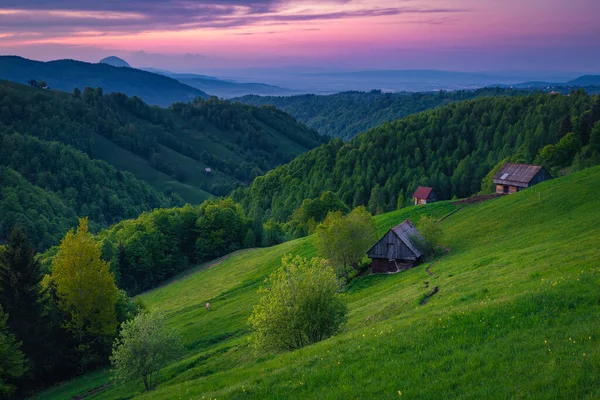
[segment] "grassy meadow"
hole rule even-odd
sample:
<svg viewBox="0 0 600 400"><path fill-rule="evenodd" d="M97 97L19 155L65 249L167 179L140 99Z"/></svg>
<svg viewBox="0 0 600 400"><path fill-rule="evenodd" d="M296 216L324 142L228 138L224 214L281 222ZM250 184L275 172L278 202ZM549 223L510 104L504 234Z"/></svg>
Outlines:
<svg viewBox="0 0 600 400"><path fill-rule="evenodd" d="M355 279L348 287L346 295L350 311L345 332L307 348L276 355L255 355L249 343L251 333L246 321L258 299L256 291L270 273L279 267L282 256L289 253L310 257L316 255L312 236L276 246L240 252L211 267L198 268L140 297L149 308L164 310L172 327L182 333L187 355L160 371L157 389L144 393L141 381L107 388L87 398L100 399L367 399L422 399L445 398L472 399L591 399L600 397L600 200L596 193L600 183L600 168L594 168L544 183L519 193L460 208L446 201L422 207L410 207L376 217L381 234L409 216L415 223L423 213L440 217L456 211L442 222L444 246L452 250L431 267L432 277L427 272L428 263L395 275L370 275ZM108 371L98 371L39 394L38 399L67 399L108 382ZM422 306L419 301L437 285L439 291ZM203 306L208 300L213 307L209 312Z"/></svg>

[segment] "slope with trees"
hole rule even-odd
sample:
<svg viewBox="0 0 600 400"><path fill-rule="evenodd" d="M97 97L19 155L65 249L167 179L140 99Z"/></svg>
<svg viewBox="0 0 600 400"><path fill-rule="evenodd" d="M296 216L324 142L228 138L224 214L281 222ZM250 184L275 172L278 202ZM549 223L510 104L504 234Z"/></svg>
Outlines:
<svg viewBox="0 0 600 400"><path fill-rule="evenodd" d="M111 386L109 373L99 372L43 392L36 398L50 400L76 397L96 387L95 399L140 398L154 399L207 398L409 398L465 397L480 398L598 398L600 394L598 319L600 315L600 273L598 263L600 200L596 194L600 179L600 166L538 184L534 189L464 207L439 223L442 229L441 243L452 250L428 269L436 276L427 275L428 263L394 275L381 274L356 277L343 293L348 309L346 328L334 336L302 348L272 355L254 354L249 338L255 338L246 323L265 293L257 290L268 285L265 280L282 266L281 258L288 254L305 258L316 257L315 237L302 238L275 246L239 253L212 267L193 271L165 286L138 296L150 310L164 311L168 328L181 332L185 353L162 369L156 389L147 393L139 380ZM439 219L453 209L451 202L440 202L421 207L409 207L374 217L380 236L408 217L417 222L419 214ZM423 305L419 301L437 285L440 290ZM211 312L203 307L209 300Z"/></svg>
<svg viewBox="0 0 600 400"><path fill-rule="evenodd" d="M372 213L394 210L398 204L406 204L406 200L419 185L433 186L442 199L467 197L479 191L482 180L491 169L504 159L513 156L521 162L533 162L542 148L575 136L578 140L575 151L593 154L596 139L591 140L591 131L600 118L600 98L578 90L567 96L539 94L517 97L484 98L452 104L389 123L360 135L346 143L338 139L300 156L290 163L275 169L256 179L250 187L236 190L232 196L249 210L260 210L278 222L286 222L306 198L318 198L323 192L332 191L349 207L367 206ZM571 146L569 156L578 159ZM573 130L573 136L566 135Z"/></svg>
<svg viewBox="0 0 600 400"><path fill-rule="evenodd" d="M486 88L472 91L468 90L413 93L409 92L387 93L377 90L366 92L346 92L330 95L314 95L310 94L291 96L259 96L251 95L237 98L232 100L257 106L272 105L290 114L311 128L329 136L350 139L359 133L396 119L402 118L408 115L456 102L486 96L510 96L521 95L526 92L497 88Z"/></svg>
<svg viewBox="0 0 600 400"><path fill-rule="evenodd" d="M0 82L0 112L2 116L2 125L18 133L31 135L47 141L58 141L72 146L95 158L103 159L123 170L127 170L146 179L159 190L169 189L153 172L160 172L175 182L198 190L193 196L175 184L169 190L178 192L186 200L197 203L207 198L209 193L223 196L240 183L247 182L277 165L324 142L326 138L296 122L286 114L272 109L238 105L212 98L207 101L199 99L189 103L178 103L168 110L149 106L136 97L128 97L122 93L105 94L102 88L77 90L70 94L31 88L7 82ZM210 168L212 172L206 173L204 168Z"/></svg>

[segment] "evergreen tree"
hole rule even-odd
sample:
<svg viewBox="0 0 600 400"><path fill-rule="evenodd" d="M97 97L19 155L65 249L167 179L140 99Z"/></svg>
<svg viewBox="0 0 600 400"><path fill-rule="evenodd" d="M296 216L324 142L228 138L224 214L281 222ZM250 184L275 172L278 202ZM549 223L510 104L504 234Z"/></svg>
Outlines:
<svg viewBox="0 0 600 400"><path fill-rule="evenodd" d="M44 335L43 331L45 323L44 308L42 300L43 294L41 287L42 275L40 271L40 264L36 259L36 251L19 228L15 228L12 232L5 248L0 253L0 303L8 315L7 323L10 330L15 336L17 340L22 342L22 349L34 365L34 369L43 361L39 358L44 355Z"/></svg>
<svg viewBox="0 0 600 400"><path fill-rule="evenodd" d="M8 317L0 306L0 398L4 399L9 398L14 394L16 388L14 384L15 380L22 376L25 371L23 355L19 348L19 344L16 340L13 334L8 331L6 323Z"/></svg>

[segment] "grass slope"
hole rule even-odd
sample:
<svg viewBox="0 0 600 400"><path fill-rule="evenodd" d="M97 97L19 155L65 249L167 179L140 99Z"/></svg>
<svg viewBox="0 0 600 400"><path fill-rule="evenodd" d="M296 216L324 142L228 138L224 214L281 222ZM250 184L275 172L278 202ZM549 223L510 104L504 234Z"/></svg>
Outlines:
<svg viewBox="0 0 600 400"><path fill-rule="evenodd" d="M119 170L131 172L133 175L147 183L160 193L176 192L187 202L193 204L199 204L212 196L211 194L195 186L177 181L173 177L162 172L152 167L148 161L133 153L119 146L101 135L94 134L94 148L93 157L103 160L112 165ZM195 176L204 177L207 174L199 173ZM165 151L170 149L159 149Z"/></svg>
<svg viewBox="0 0 600 400"><path fill-rule="evenodd" d="M463 208L443 220L444 244L453 250L432 267L435 277L428 276L425 264L397 275L374 275L357 279L348 287L349 319L345 333L296 352L256 357L247 343L250 333L246 321L257 299L256 290L270 272L276 270L284 253L314 256L313 237L296 240L275 247L248 251L141 296L148 307L166 310L171 326L182 332L188 355L161 371L157 390L143 394L141 382L111 388L91 398L111 399L126 398L154 399L375 398L382 399L403 398L598 398L600 394L600 335L598 320L600 316L600 201L595 193L600 181L600 166L545 183L520 193ZM409 217L417 221L420 214L446 215L457 208L449 203L439 203L423 208L408 208L377 217L380 233ZM62 399L103 384L109 378L101 371L43 393L39 398ZM436 285L440 290L426 305L419 305L419 300ZM213 309L208 313L202 305L209 300Z"/></svg>

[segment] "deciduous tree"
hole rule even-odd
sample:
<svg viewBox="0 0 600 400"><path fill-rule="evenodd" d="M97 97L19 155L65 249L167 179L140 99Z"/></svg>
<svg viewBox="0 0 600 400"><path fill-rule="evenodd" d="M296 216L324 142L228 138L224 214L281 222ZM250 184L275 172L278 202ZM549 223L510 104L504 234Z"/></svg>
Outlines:
<svg viewBox="0 0 600 400"><path fill-rule="evenodd" d="M164 315L156 312L143 312L131 320L123 323L119 338L115 341L111 358L113 376L116 381L125 381L142 379L146 390L154 387L156 374L165 366L179 356L182 350L181 341L178 333L166 327Z"/></svg>
<svg viewBox="0 0 600 400"><path fill-rule="evenodd" d="M377 229L373 218L365 207L358 207L346 216L344 216L339 212L330 213L325 220L317 229L315 243L320 255L325 258L331 261L334 266L338 267L339 274L349 280L349 266L358 270L359 262L365 257L365 253L373 244L377 238Z"/></svg>
<svg viewBox="0 0 600 400"><path fill-rule="evenodd" d="M249 321L254 330L254 345L256 350L269 352L288 351L303 347L327 338L339 332L346 320L347 308L343 295L339 293L340 286L335 273L326 260L317 258L308 260L298 256L294 258L290 254L282 259L282 267L271 275L268 282L270 287L260 289L261 298L255 307Z"/></svg>
<svg viewBox="0 0 600 400"><path fill-rule="evenodd" d="M71 316L65 327L70 330L81 340L87 335L98 336L111 336L115 334L117 325L115 306L118 295L118 290L114 282L114 278L109 268L109 264L101 259L101 247L88 231L88 222L86 218L80 220L77 232L70 230L61 242L59 251L52 263L52 278L56 285L57 294L60 300L60 308Z"/></svg>

